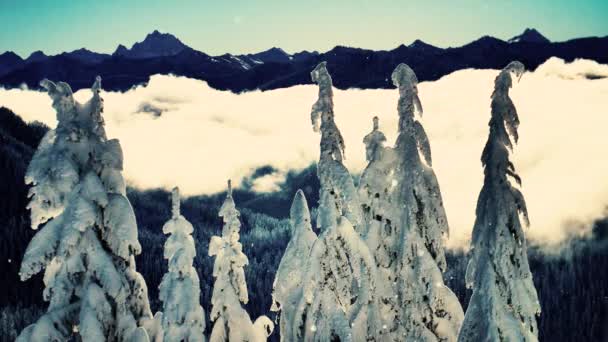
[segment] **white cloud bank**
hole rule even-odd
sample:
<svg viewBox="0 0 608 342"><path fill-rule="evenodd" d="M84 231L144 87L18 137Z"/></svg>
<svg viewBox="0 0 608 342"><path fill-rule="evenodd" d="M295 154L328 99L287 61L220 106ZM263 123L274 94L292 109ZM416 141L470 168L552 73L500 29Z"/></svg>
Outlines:
<svg viewBox="0 0 608 342"><path fill-rule="evenodd" d="M147 87L138 87L125 93L104 92L107 134L120 139L125 154L125 175L130 183L141 188L170 187L177 185L187 194L213 193L224 190L226 178L240 179L258 166L271 165L282 172L307 166L317 159L319 136L311 130L309 111L318 94L315 86L298 86L266 92L252 92L239 95L215 90L198 80L169 76L153 76ZM608 140L608 78L589 80L587 75L608 77L608 66L589 61L577 61L568 65L557 59L551 59L535 72L525 74L511 92L520 116L520 141L513 158L523 181L523 191L528 204L531 221L530 237L545 241L559 241L573 227L580 227L605 213L608 202ZM496 70L461 70L434 82L422 82L419 88L424 110L423 122L431 142L434 166L441 188L451 228L450 244L456 245L470 238L477 196L482 184L481 151L487 137L490 99ZM362 139L371 129L371 117L378 114L383 129L392 144L396 135L398 94L396 90L335 90L336 120L346 140L346 163L352 172L360 172L365 165ZM50 99L45 93L20 89L8 90L0 89L0 105L9 107L28 121L39 120L53 127L56 123ZM255 186L256 190L271 190L281 178L271 174L259 180ZM90 96L90 91L83 90L75 95L83 100Z"/></svg>

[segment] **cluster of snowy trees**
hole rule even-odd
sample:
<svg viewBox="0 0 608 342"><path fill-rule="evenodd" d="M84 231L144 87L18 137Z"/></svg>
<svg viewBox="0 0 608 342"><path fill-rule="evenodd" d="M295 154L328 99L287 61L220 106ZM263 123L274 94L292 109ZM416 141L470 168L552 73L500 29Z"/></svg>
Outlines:
<svg viewBox="0 0 608 342"><path fill-rule="evenodd" d="M87 341L204 341L205 317L199 301L200 284L193 262L196 252L192 235L193 227L180 213L179 189L174 189L172 196L172 218L163 226L163 232L170 235L166 241L164 255L170 266L160 285L159 296L163 304L163 312L152 315L145 280L136 270L134 256L142 252L134 213L126 194L126 185L121 173L123 158L119 142L107 139L102 116L103 102L100 96L101 81L98 77L92 88L93 97L85 104L75 102L70 86L64 83L42 82L52 99L58 122L57 128L48 132L43 139L27 170L26 182L31 184L29 209L33 228L46 223L30 242L21 265L20 275L23 281L44 269L44 298L50 303L47 312L20 334L17 341L64 341L76 334ZM214 237L208 254L217 256L214 275L217 279L214 294L212 319L216 321L211 337L212 341L238 340L249 341L264 341L274 328L269 318L262 317L253 324L239 302L248 302L243 268L248 263L239 243L239 218L229 189L228 196L220 214L225 219L223 238Z"/></svg>
<svg viewBox="0 0 608 342"><path fill-rule="evenodd" d="M537 341L538 332L536 320L541 310L529 268L522 222L527 225L526 205L518 186L521 181L508 157L518 137L519 118L508 93L514 78L525 72L522 64L514 61L498 74L492 99L489 137L481 158L486 178L479 197L466 280L473 292L466 316L455 294L445 285L443 275L447 268L444 243L450 229L432 163L430 143L421 122L422 110L415 72L404 63L397 66L391 77L400 94L396 112L400 118L395 146L387 146L378 118L374 116L372 130L364 139L368 164L357 185L344 165L345 143L334 120L333 85L325 61L311 72L312 80L319 85L319 95L310 112L313 129L321 134L317 174L320 185L318 207L311 212L303 191L296 192L290 211L291 237L275 276L270 311L276 312L281 341ZM23 281L44 270L44 299L50 303L47 312L20 333L17 341L64 341L76 336L85 341L206 341L267 341L276 325L264 314L253 321L243 306L250 301L244 271L249 262L240 242L241 217L233 198L231 184L218 214L224 222L221 235L210 238L208 254L214 258L210 319L212 326L206 333L205 312L199 301L201 286L194 262L196 255L193 225L181 214L179 188L172 191L172 217L162 226L167 237L163 251L169 267L158 289L163 311L152 315L146 283L136 269L135 256L142 252L134 213L127 196L122 171L123 157L119 141L106 138L102 113L99 77L92 86L93 96L87 103L77 103L68 84L43 81L57 112L58 126L45 135L27 170L32 228L42 227L29 244L19 271Z"/></svg>
<svg viewBox="0 0 608 342"><path fill-rule="evenodd" d="M397 110L399 117L398 135L394 147L386 146L386 136L381 132L378 118L374 116L372 131L363 138L368 162L357 188L343 163L345 146L340 132L334 121L332 82L325 63L320 64L311 72L312 80L319 85L319 96L311 110L313 129L321 133L321 147L317 173L321 184L316 221L319 237L312 231L310 214L303 193L297 193L291 211L293 232L275 279L272 310L280 311L281 340L293 341L537 341L536 317L541 312L527 261L525 241L519 215L527 222L527 215L522 194L510 180L520 181L509 158L509 151L517 140L518 116L508 94L513 76L518 77L524 72L522 63L512 62L496 78L491 107L490 134L481 159L485 168L485 182L479 198L470 262L467 271L467 285L474 291L466 316L456 296L444 283L443 274L446 270L444 245L449 229L438 183L433 171L430 144L421 122L422 106L418 95L416 74L406 64L399 64L392 74L392 81L399 91Z"/></svg>

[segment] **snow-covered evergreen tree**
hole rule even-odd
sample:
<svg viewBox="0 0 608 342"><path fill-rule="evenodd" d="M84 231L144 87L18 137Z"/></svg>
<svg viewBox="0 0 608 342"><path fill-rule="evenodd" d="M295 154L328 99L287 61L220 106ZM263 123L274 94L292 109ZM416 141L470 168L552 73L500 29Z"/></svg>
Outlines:
<svg viewBox="0 0 608 342"><path fill-rule="evenodd" d="M446 266L443 244L449 230L440 191L432 166L429 141L416 113L422 114L422 108L417 92L417 77L406 64L399 64L392 74L393 84L398 87L400 96L397 108L399 116L398 137L394 148L384 147L385 136L379 129L378 119L374 118L373 131L364 138L369 164L362 175L359 188L364 220L362 232L374 258L378 269L377 291L383 325L382 333L388 335L392 341L455 341L464 315L457 298L444 284L442 273Z"/></svg>
<svg viewBox="0 0 608 342"><path fill-rule="evenodd" d="M387 140L383 132L379 131L379 119L376 115L373 119L373 127L372 132L365 136L363 142L366 147L366 160L369 162L375 161L381 159L384 147L384 144Z"/></svg>
<svg viewBox="0 0 608 342"><path fill-rule="evenodd" d="M273 300L272 311L280 311L280 331L281 341L296 341L295 337L293 336L294 312L302 296L303 285L302 283L307 261L312 247L317 238L312 229L310 214L306 199L302 190L298 190L294 198L290 211L290 218L292 230L292 235L278 268L273 285Z"/></svg>
<svg viewBox="0 0 608 342"><path fill-rule="evenodd" d="M65 341L76 331L84 341L147 341L154 333L152 317L148 301L147 288L143 278L135 269L134 256L141 252L134 212L126 196L125 182L122 176L123 156L118 140L107 140L102 116L103 101L100 96L101 80L98 76L92 88L93 96L86 104L77 103L68 84L44 80L41 84L48 91L57 114L58 126L45 135L27 170L26 183L31 184L30 197L31 222L34 229L46 222L42 229L34 236L27 249L20 270L21 279L25 280L44 269L44 299L49 302L48 311L36 322L26 328L19 337L20 341Z"/></svg>
<svg viewBox="0 0 608 342"><path fill-rule="evenodd" d="M172 192L172 217L163 227L163 233L171 234L165 243L164 256L169 262L168 271L164 276L159 288L159 297L163 304L163 315L162 323L165 341L204 341L205 318L203 310L199 302L200 292L200 284L197 272L193 266L193 260L196 255L195 244L192 237L193 227L180 213L180 199L179 190L176 186Z"/></svg>
<svg viewBox="0 0 608 342"><path fill-rule="evenodd" d="M227 196L219 211L219 216L223 218L224 224L221 237L213 236L209 245L209 256L216 256L213 273L215 280L211 301L212 307L210 318L214 323L209 342L220 342L224 341L237 342L243 341L254 342L265 341L272 332L275 326L267 316L260 316L253 324L248 314L242 307L241 302L245 305L248 301L248 294L245 276L244 268L248 263L248 258L242 251L242 246L239 240L239 233L241 224L239 218L239 212L236 208L232 195L231 184L229 180Z"/></svg>
<svg viewBox="0 0 608 342"><path fill-rule="evenodd" d="M512 62L502 70L495 80L495 87L492 95L490 127L489 136L481 157L484 168L484 183L478 198L469 263L466 274L466 285L473 290L458 341L537 341L538 332L536 318L540 313L540 306L528 264L525 238L521 218L527 226L528 220L526 205L522 194L513 181L519 185L521 181L509 157L510 151L518 139L519 118L515 107L509 95L514 76L519 78L525 70L521 62Z"/></svg>
<svg viewBox="0 0 608 342"><path fill-rule="evenodd" d="M294 341L329 341L337 339L344 341L357 341L376 340L380 329L375 294L375 267L372 255L354 227L360 224L361 216L357 193L349 173L342 163L344 148L344 142L334 121L332 83L324 61L311 72L312 80L319 84L319 98L312 108L311 116L314 130L321 131L321 144L320 158L317 171L321 186L317 220L317 225L321 230L321 234L313 245L307 265L303 285L303 295L295 312L292 337Z"/></svg>

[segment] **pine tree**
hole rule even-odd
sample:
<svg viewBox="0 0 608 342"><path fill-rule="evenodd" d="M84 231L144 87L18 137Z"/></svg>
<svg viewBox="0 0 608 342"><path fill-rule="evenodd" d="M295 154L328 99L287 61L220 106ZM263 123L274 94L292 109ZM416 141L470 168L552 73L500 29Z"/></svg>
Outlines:
<svg viewBox="0 0 608 342"><path fill-rule="evenodd" d="M312 108L311 117L314 129L321 132L320 157L317 171L321 186L317 220L317 225L321 230L321 234L312 247L304 280L303 296L296 310L292 336L299 341L328 341L338 339L342 341L358 341L375 340L379 330L376 299L374 295L375 279L375 265L367 247L355 229L362 219L356 191L351 176L342 163L344 151L344 141L334 121L332 83L324 61L311 72L312 80L319 84L319 98Z"/></svg>
<svg viewBox="0 0 608 342"><path fill-rule="evenodd" d="M280 311L280 331L281 341L294 341L293 330L291 327L294 325L294 312L302 296L304 271L312 247L317 238L316 234L313 232L311 222L307 201L302 190L298 190L293 201L290 212L290 218L292 230L292 235L278 268L273 285L273 300L272 311Z"/></svg>
<svg viewBox="0 0 608 342"><path fill-rule="evenodd" d="M515 107L509 96L509 90L512 86L512 76L521 77L525 70L521 62L512 62L499 73L495 80L495 87L492 95L490 127L489 136L481 157L484 168L484 183L478 198L469 263L466 274L466 283L473 291L458 341L538 341L538 332L536 318L540 313L540 306L528 264L525 236L522 227L521 218L528 225L528 216L524 197L516 186L521 184L521 179L516 173L513 163L509 159L510 152L518 139L519 118Z"/></svg>
<svg viewBox="0 0 608 342"><path fill-rule="evenodd" d="M134 256L141 252L134 212L126 196L125 182L122 176L123 156L118 140L107 140L102 116L103 101L100 95L101 81L98 76L92 88L93 96L86 104L77 103L68 84L61 82L56 84L47 80L41 83L52 98L58 121L57 128L48 132L41 142L27 170L26 183L31 184L29 207L33 229L46 222L42 229L34 236L27 249L20 270L21 279L25 280L44 269L44 299L49 302L48 311L36 322L25 329L19 337L19 341L67 340L76 330L85 341L146 341L153 330L147 331L141 326L148 327L153 321L148 301L147 288L143 278L135 269Z"/></svg>
<svg viewBox="0 0 608 342"><path fill-rule="evenodd" d="M172 217L163 227L163 233L171 235L165 243L164 257L169 261L168 271L164 276L160 285L159 297L163 304L163 328L165 341L204 341L205 318L203 310L199 302L200 292L200 284L198 275L193 265L193 260L196 255L195 244L192 237L193 227L180 213L180 199L179 190L176 186L172 192Z"/></svg>
<svg viewBox="0 0 608 342"><path fill-rule="evenodd" d="M391 75L394 85L398 87L400 96L397 108L399 116L398 137L394 148L384 147L385 136L379 129L378 119L374 118L373 131L364 138L369 164L362 175L359 187L359 193L362 204L364 221L362 232L375 260L378 270L377 293L383 325L382 333L388 335L392 341L455 341L463 318L462 309L455 295L444 285L442 273L446 266L443 243L448 233L448 226L439 188L433 169L428 138L420 122L416 117L416 112L423 113L417 93L417 77L406 64L399 64Z"/></svg>
<svg viewBox="0 0 608 342"><path fill-rule="evenodd" d="M209 256L216 256L213 273L215 280L211 301L212 305L211 318L214 323L209 342L234 341L241 341L258 342L265 341L274 329L274 324L265 316L260 316L253 324L247 312L242 308L241 303L248 304L248 294L244 268L248 263L248 258L242 251L242 246L239 240L239 233L241 224L239 218L240 213L236 208L232 195L231 184L229 180L227 196L219 211L219 216L223 218L224 224L221 237L213 236L209 245Z"/></svg>

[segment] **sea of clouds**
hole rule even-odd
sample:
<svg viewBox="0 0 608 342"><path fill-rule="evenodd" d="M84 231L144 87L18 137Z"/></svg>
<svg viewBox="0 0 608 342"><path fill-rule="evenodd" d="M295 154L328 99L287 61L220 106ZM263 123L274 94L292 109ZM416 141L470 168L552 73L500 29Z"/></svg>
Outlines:
<svg viewBox="0 0 608 342"><path fill-rule="evenodd" d="M319 135L311 130L310 109L317 96L317 86L306 85L264 92L257 91L239 94L211 89L205 82L181 77L156 75L149 83L126 92L103 92L108 137L120 139L125 155L125 175L130 184L140 188L170 188L177 185L188 195L213 193L223 191L228 177L238 181L260 166L272 165L278 172L256 179L253 188L259 191L274 191L288 170L304 168L318 158ZM526 73L510 92L520 115L520 141L513 154L515 165L523 180L523 192L527 201L531 222L528 236L539 241L557 242L572 234L584 234L592 220L607 215L608 193L608 140L608 66L584 60L567 63L554 57L534 71ZM487 138L490 98L497 70L461 70L433 82L423 82L419 85L420 97L424 108L423 123L431 142L434 168L440 184L451 228L450 246L458 246L470 239L477 196L482 184L481 152ZM363 136L371 130L373 115L380 116L381 127L392 144L396 135L398 91L394 90L352 90L335 90L336 121L346 140L346 165L355 174L365 167ZM28 121L39 120L54 128L56 122L50 99L45 93L26 89L0 89L0 104L11 109ZM75 94L78 100L85 101L90 97L90 90L81 90Z"/></svg>

